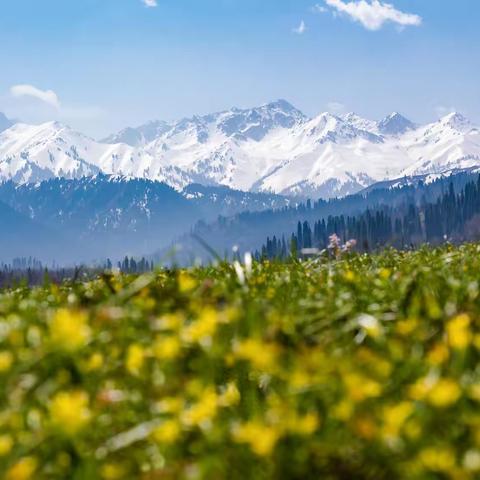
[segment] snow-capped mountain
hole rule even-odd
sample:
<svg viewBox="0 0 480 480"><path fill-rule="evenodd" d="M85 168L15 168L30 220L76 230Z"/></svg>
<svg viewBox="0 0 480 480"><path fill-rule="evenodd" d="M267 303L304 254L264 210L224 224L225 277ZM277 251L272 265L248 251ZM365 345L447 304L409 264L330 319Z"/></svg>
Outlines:
<svg viewBox="0 0 480 480"><path fill-rule="evenodd" d="M408 133L402 139L404 147L410 157L417 160L406 168L403 173L407 176L413 175L438 174L454 170L466 169L480 165L480 129L474 125L462 115L457 113L452 113L443 118L438 122Z"/></svg>
<svg viewBox="0 0 480 480"><path fill-rule="evenodd" d="M119 143L124 143L131 146L136 147L148 144L149 143L168 131L171 127L167 122L161 121L152 121L137 128L128 127L115 134L111 135L102 141L102 143L114 144Z"/></svg>
<svg viewBox="0 0 480 480"><path fill-rule="evenodd" d="M451 114L429 125L417 126L397 112L378 122L365 119L353 113L340 117L325 112L311 119L283 99L256 108L237 109L170 122L152 122L137 128L129 128L100 142L96 141L55 122L36 126L16 124L0 133L0 179L11 179L19 183L32 182L58 176L74 178L101 173L163 181L180 191L191 183L214 186L226 186L242 191L267 192L294 196L325 197L340 196L358 191L376 182L394 179L408 175L439 174L480 165L480 130L459 114Z"/></svg>
<svg viewBox="0 0 480 480"><path fill-rule="evenodd" d="M411 121L407 119L397 112L394 112L378 123L378 128L379 132L385 135L401 135L405 133L410 130L414 130L415 126Z"/></svg>

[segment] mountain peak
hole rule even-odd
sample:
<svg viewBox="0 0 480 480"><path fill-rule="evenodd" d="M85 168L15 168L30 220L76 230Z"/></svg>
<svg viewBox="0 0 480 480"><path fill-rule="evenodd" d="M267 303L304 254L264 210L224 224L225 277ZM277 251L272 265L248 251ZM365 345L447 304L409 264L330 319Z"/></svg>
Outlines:
<svg viewBox="0 0 480 480"><path fill-rule="evenodd" d="M355 112L349 112L341 117L345 122L351 125L360 130L375 133L377 130L377 126L376 122L367 119L359 115Z"/></svg>
<svg viewBox="0 0 480 480"><path fill-rule="evenodd" d="M50 127L53 129L57 130L66 129L71 129L68 126L58 121L54 120L52 121L47 122L44 124L46 127Z"/></svg>
<svg viewBox="0 0 480 480"><path fill-rule="evenodd" d="M264 104L263 107L267 107L270 109L278 109L286 111L295 111L297 110L291 103L284 99L277 99L277 100Z"/></svg>
<svg viewBox="0 0 480 480"><path fill-rule="evenodd" d="M379 131L384 134L389 135L400 135L406 132L415 128L415 125L409 120L399 113L398 112L394 112L389 115L379 122L378 127Z"/></svg>
<svg viewBox="0 0 480 480"><path fill-rule="evenodd" d="M352 119L354 119L363 118L361 117L356 112L352 111L343 115L343 119L346 121L348 121Z"/></svg>
<svg viewBox="0 0 480 480"><path fill-rule="evenodd" d="M159 120L152 120L136 128L130 127L125 128L116 134L111 135L101 141L102 143L115 144L123 143L132 146L143 146L152 141L164 133L169 129L169 125L167 122Z"/></svg>
<svg viewBox="0 0 480 480"><path fill-rule="evenodd" d="M96 142L60 123L46 123L39 125L16 124L0 135L0 179L11 179L18 183L37 182L54 177L78 178L102 173L129 178L145 178L162 181L179 190L189 183L229 186L238 190L269 191L291 195L334 196L351 193L376 181L414 175L476 167L480 166L480 148L478 144L478 130L462 115L455 112L434 123L419 128L396 111L377 123L353 113L341 116L325 113L309 119L287 101L281 99L249 109L233 109L169 123L155 122L123 132L126 142L113 145ZM124 143L139 143L135 148ZM412 134L401 135L413 128Z"/></svg>
<svg viewBox="0 0 480 480"><path fill-rule="evenodd" d="M285 100L281 99L249 109L232 109L217 116L217 129L229 137L235 138L239 140L248 140L260 141L272 130L278 128L291 128L307 120L307 117L299 110Z"/></svg>
<svg viewBox="0 0 480 480"><path fill-rule="evenodd" d="M467 126L471 125L470 124L470 122L468 118L467 118L462 114L458 112L452 112L441 118L440 122L443 124L447 125L447 124L453 128L459 128Z"/></svg>

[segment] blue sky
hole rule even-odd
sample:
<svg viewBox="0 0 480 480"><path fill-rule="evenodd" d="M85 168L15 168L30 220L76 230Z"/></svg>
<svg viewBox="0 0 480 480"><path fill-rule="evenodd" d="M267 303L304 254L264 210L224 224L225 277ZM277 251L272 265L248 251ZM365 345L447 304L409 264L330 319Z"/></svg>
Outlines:
<svg viewBox="0 0 480 480"><path fill-rule="evenodd" d="M427 122L455 108L480 123L480 2L476 0L391 0L394 20L383 23L386 5L378 0L144 0L23 0L0 2L0 65L0 110L23 120L35 122L57 118L95 137L100 137L127 125L138 125L150 119L171 119L229 108L254 106L278 98L285 98L310 115L329 109L336 112L353 111L371 118L380 118L396 109L418 122ZM148 7L143 2L158 5Z"/></svg>

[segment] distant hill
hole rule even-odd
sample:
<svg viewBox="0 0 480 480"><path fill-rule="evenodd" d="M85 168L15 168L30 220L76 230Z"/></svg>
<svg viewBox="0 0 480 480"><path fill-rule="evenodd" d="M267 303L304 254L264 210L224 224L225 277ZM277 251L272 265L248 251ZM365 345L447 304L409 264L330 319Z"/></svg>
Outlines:
<svg viewBox="0 0 480 480"><path fill-rule="evenodd" d="M176 261L187 264L193 258L209 261L213 259L212 251L220 256L232 258L232 248L237 247L240 252L254 252L264 244L267 237L280 239L284 237L288 238L297 230L298 222L307 222L312 225L323 219L327 221L329 217L340 216L351 217L361 215L368 209L386 208L404 213L406 207L412 205L421 207L426 202L434 202L449 191L451 185L458 193L469 182L477 182L478 174L465 172L449 177L440 177L428 183L420 179L410 184L395 186L381 184L362 193L337 199L308 202L275 210L268 210L256 212L244 212L231 217L223 217L212 223L198 223L194 230L178 238L175 242L177 249ZM172 250L172 246L154 253L154 258L160 261L166 258L166 252Z"/></svg>
<svg viewBox="0 0 480 480"><path fill-rule="evenodd" d="M189 186L184 192L178 192L164 183L140 179L99 175L77 179L54 178L35 184L17 184L11 180L0 185L0 200L5 210L0 217L8 233L24 239L16 245L22 256L30 256L35 247L35 255L45 260L45 253L59 261L67 259L71 262L88 261L98 258L121 258L125 255L141 255L169 244L174 238L191 229L199 221L213 221L220 215L232 215L245 210L258 210L283 207L291 203L289 199L275 195L240 192L224 187ZM42 230L45 236L55 248L50 248L46 242L38 244L36 235L28 232ZM0 252L0 260L9 259L10 251L5 249Z"/></svg>

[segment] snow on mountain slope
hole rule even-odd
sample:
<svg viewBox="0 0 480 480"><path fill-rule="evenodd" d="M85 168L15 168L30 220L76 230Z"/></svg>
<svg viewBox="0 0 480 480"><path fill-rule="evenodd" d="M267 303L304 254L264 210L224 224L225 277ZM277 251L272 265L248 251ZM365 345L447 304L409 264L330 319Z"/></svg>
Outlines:
<svg viewBox="0 0 480 480"><path fill-rule="evenodd" d="M152 121L142 126L135 128L128 127L116 134L111 135L100 142L111 144L124 143L128 145L136 147L145 145L167 131L170 127L169 123L162 121Z"/></svg>
<svg viewBox="0 0 480 480"><path fill-rule="evenodd" d="M70 178L79 178L100 173L117 174L125 174L134 177L147 178L151 175L149 169L153 159L142 149L123 144L103 144L81 134L58 122L49 122L39 125L18 124L0 133L0 179L7 180L12 180L18 183L37 182L51 178L59 177ZM169 182L180 188L190 179L185 179L173 168L167 169ZM155 179L167 180L161 169L156 171Z"/></svg>
<svg viewBox="0 0 480 480"><path fill-rule="evenodd" d="M411 121L407 119L397 112L395 112L388 116L378 123L378 131L383 134L388 135L401 135L407 132L407 131L415 129L415 125Z"/></svg>
<svg viewBox="0 0 480 480"><path fill-rule="evenodd" d="M0 171L3 179L11 179L19 183L42 180L56 176L75 177L79 176L92 175L99 172L98 168L84 159L83 155L86 143L85 137L70 130L55 121L36 126L18 124L0 133ZM95 156L99 152L93 152Z"/></svg>
<svg viewBox="0 0 480 480"><path fill-rule="evenodd" d="M368 132L378 133L378 126L377 122L370 120L364 118L360 116L353 112L351 112L340 117L346 122L361 130L370 131Z"/></svg>
<svg viewBox="0 0 480 480"><path fill-rule="evenodd" d="M292 195L332 196L352 193L377 181L426 173L438 173L480 165L480 141L479 130L459 114L452 114L430 125L416 129L413 123L394 113L375 127L368 121L350 115L343 119L324 114L298 127L276 145L266 145L265 155L269 149L280 153L284 147L283 161L271 172L255 184L256 189ZM381 134L381 130L391 132Z"/></svg>
<svg viewBox="0 0 480 480"><path fill-rule="evenodd" d="M283 99L252 109L234 109L203 116L196 116L171 123L152 122L137 129L126 129L103 142L97 142L55 122L36 126L17 124L0 133L0 177L18 182L34 182L47 178L62 176L72 178L102 173L163 181L179 190L192 183L207 185L223 185L237 190L270 192L289 195L320 197L340 196L358 191L376 182L412 175L435 174L480 165L480 130L459 114L451 114L427 126L417 126L398 113L394 113L377 123L352 113L340 117L324 112L311 120Z"/></svg>
<svg viewBox="0 0 480 480"><path fill-rule="evenodd" d="M328 114L322 114L298 128L288 139L283 141L283 145L289 147L283 153L284 160L281 166L260 180L255 187L260 190L271 190L282 194L295 195L336 196L357 191L380 179L400 172L405 167L405 158L399 154L385 138L375 133L358 129L365 122L352 124L338 117Z"/></svg>
<svg viewBox="0 0 480 480"><path fill-rule="evenodd" d="M419 129L406 135L402 139L403 148L407 151L412 163L403 172L405 176L445 172L451 170L464 169L480 165L480 129L472 125L470 121L460 114L452 112L438 122Z"/></svg>

